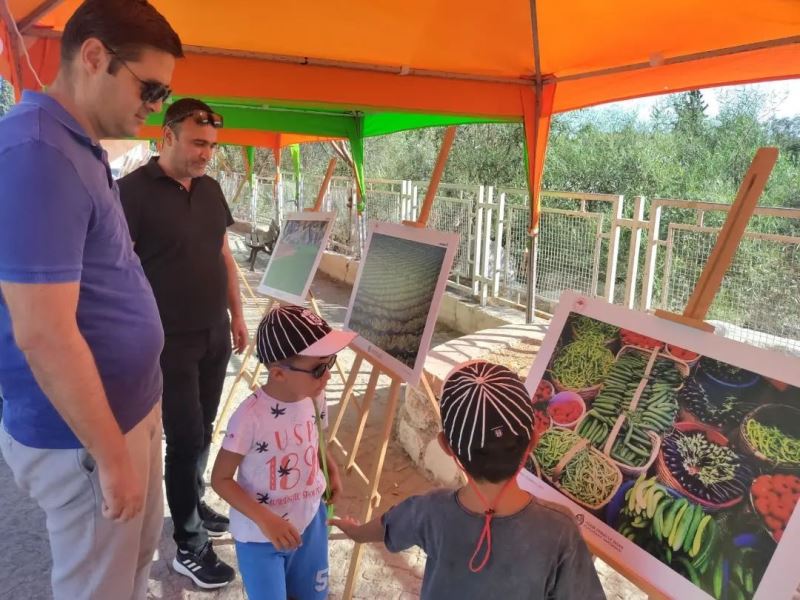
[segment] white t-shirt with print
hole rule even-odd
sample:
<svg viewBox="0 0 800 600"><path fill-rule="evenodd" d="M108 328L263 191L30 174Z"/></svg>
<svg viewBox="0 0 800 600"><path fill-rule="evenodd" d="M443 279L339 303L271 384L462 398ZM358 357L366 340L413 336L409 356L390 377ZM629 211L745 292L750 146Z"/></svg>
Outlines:
<svg viewBox="0 0 800 600"><path fill-rule="evenodd" d="M317 513L326 484L319 460L319 438L314 407L311 398L292 403L276 400L260 389L241 403L230 419L222 446L224 449L244 456L237 473L237 482L250 495L277 515L291 522L301 534ZM254 522L231 506L229 531L235 540L243 542L270 542ZM316 401L323 427L327 427L325 394L321 393Z"/></svg>

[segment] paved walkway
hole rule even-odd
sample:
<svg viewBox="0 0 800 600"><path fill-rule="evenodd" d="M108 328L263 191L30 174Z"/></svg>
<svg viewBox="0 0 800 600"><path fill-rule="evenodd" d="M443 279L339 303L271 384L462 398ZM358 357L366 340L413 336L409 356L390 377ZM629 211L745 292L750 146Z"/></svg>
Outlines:
<svg viewBox="0 0 800 600"><path fill-rule="evenodd" d="M0 459L0 512L4 517L3 550L0 554L0 598L7 600L46 600L51 598L49 583L50 560L44 521L39 508L16 488L6 465ZM417 549L394 555L389 553L379 544L366 547L355 595L360 600L410 600L418 597L425 563L424 554ZM186 599L229 600L245 598L240 579L218 592L199 592L189 580L174 573L169 566L174 555L174 545L171 539L171 521L167 515L158 553L154 559L148 598L168 600ZM394 439L389 447L380 489L383 499L378 514L407 496L429 490L432 484L419 473ZM319 275L312 288L323 315L332 324L339 325L343 322L350 289ZM330 583L332 600L341 598L353 543L339 539L335 532L330 547ZM362 466L368 467L377 454L379 424L383 416L388 380L382 380L362 446ZM647 598L642 593L598 560L598 569L609 599ZM344 477L345 493L337 508L337 514L360 515L366 493L365 485L353 474ZM266 305L266 299L246 304L245 313L252 332ZM232 540L225 537L215 542L217 552L223 560L236 564ZM329 404L338 404L343 385L335 374L329 385ZM351 439L356 425L352 410L344 422L340 437L346 442ZM224 398L241 363L235 356L229 367ZM439 344L457 335L450 330L438 328L432 344ZM365 389L369 373L368 367L363 366L357 382L356 392ZM209 489L207 500L219 510L225 510L225 504ZM346 350L342 355L343 368L347 374L354 355ZM256 273L247 276L256 285L257 274L262 271L264 258L260 257ZM240 264L244 264L245 255L241 246L235 248ZM247 394L242 384L236 399L237 405ZM215 456L219 446L215 443L210 456Z"/></svg>

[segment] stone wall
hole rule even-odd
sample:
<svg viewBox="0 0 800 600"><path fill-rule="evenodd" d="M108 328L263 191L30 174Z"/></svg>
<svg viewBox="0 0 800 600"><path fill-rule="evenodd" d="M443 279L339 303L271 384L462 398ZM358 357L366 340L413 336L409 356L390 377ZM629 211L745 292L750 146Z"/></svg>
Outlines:
<svg viewBox="0 0 800 600"><path fill-rule="evenodd" d="M451 340L432 349L425 364L425 376L430 384L431 391L437 398L441 391L442 384L453 367L468 360L481 359L504 364L513 370L524 375L532 362L536 349L541 343L547 326L545 322L529 325L508 325L478 332ZM396 433L399 441L414 463L436 481L444 485L453 486L463 484L464 478L453 461L440 447L436 438L441 428L437 405L431 399L422 382L418 387L406 386L396 421ZM515 352L519 347L525 350Z"/></svg>

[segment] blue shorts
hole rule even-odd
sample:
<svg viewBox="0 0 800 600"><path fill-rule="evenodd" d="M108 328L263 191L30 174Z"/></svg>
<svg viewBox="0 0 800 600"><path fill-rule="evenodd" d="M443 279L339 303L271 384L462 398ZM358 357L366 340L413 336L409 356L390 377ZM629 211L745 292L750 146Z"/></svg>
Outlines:
<svg viewBox="0 0 800 600"><path fill-rule="evenodd" d="M317 514L302 534L302 545L292 551L278 551L272 543L244 542L235 541L238 565L247 595L250 600L323 600L328 597L328 536L326 506L321 502Z"/></svg>

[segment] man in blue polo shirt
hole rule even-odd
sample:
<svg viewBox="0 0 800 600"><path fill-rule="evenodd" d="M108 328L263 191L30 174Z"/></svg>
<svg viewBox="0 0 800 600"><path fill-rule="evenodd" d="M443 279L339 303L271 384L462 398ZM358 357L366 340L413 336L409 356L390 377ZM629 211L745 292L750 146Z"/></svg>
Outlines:
<svg viewBox="0 0 800 600"><path fill-rule="evenodd" d="M53 562L52 585L55 599L145 598L150 567L163 522L160 399L162 386L158 359L164 340L156 302L133 248L107 158L98 139L134 136L149 113L159 110L167 96L176 58L182 56L181 41L163 17L145 0L86 0L66 24L61 41L61 66L47 94L28 92L0 123L0 386L5 400L0 448L18 483L45 511Z"/></svg>

